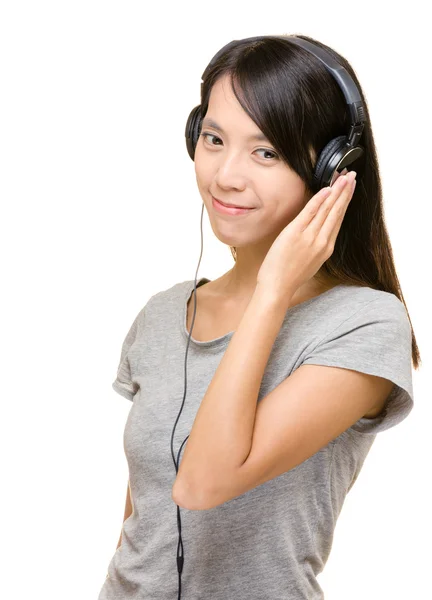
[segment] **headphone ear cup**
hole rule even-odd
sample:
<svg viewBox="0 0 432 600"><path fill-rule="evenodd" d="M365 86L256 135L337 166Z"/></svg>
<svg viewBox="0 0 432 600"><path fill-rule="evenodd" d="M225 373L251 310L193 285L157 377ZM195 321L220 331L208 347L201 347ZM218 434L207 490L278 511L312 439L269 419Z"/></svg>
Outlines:
<svg viewBox="0 0 432 600"><path fill-rule="evenodd" d="M345 154L348 138L344 135L332 139L324 148L320 154L316 164L313 178L317 189L317 192L324 187L329 186L336 168ZM348 165L343 165L344 167Z"/></svg>
<svg viewBox="0 0 432 600"><path fill-rule="evenodd" d="M185 132L186 144L188 153L191 159L194 160L195 149L198 141L201 128L201 105L197 105L197 106L193 108L188 117Z"/></svg>

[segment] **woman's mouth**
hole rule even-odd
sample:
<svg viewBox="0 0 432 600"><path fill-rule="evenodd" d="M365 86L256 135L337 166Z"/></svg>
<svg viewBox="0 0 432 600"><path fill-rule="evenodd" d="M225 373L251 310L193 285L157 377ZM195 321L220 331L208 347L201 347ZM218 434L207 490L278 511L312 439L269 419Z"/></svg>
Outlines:
<svg viewBox="0 0 432 600"><path fill-rule="evenodd" d="M220 213L235 216L239 215L243 215L255 210L255 208L246 208L226 206L212 196L212 204L214 209Z"/></svg>

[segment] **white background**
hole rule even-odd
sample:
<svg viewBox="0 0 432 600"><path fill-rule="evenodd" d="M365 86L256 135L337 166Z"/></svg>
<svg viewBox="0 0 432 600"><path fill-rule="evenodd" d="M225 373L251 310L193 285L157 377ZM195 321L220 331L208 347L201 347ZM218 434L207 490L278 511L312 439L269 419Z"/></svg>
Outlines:
<svg viewBox="0 0 432 600"><path fill-rule="evenodd" d="M398 273L423 360L421 370L413 373L415 409L401 425L379 434L354 487L348 495L337 525L331 556L319 580L328 600L397 600L429 597L430 529L430 393L426 393L426 374L430 372L429 286L431 253L429 140L431 132L429 109L430 53L425 2L344 5L340 3L238 2L154 3L86 0L23 2L3 2L0 11L0 154L2 282L1 338L2 366L2 571L0 595L11 600L40 596L47 600L96 600L121 532L128 476L122 437L130 402L112 390L122 342L136 314L153 294L194 276L200 255L200 221L202 201L197 189L193 164L186 151L184 131L189 111L200 102L200 76L213 55L229 41L255 35L306 34L321 40L345 56L356 70L368 101L381 169L386 219ZM230 250L216 239L204 212L204 252L198 275L215 279L233 266Z"/></svg>

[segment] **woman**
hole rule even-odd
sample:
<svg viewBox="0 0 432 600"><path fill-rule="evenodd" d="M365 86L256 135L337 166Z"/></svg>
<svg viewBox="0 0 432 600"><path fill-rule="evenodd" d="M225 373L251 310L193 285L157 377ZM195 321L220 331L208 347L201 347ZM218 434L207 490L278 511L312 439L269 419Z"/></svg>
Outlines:
<svg viewBox="0 0 432 600"><path fill-rule="evenodd" d="M136 317L124 341L114 389L133 402L126 424L124 440L130 475L130 488L120 544L110 563L99 600L128 599L188 599L319 599L325 597L316 579L329 557L335 525L345 498L354 483L377 434L401 422L413 408L411 361L417 369L421 358L400 288L384 219L377 157L365 98L365 126L360 140L365 153L351 166L347 181L336 172L331 185L317 190L314 175L323 148L333 138L346 134L350 117L339 85L319 60L287 37L270 36L239 41L214 61L202 84L200 137L189 150L194 161L198 188L216 237L231 248L236 264L216 280L184 281L152 296ZM328 51L349 73L361 91L352 67L341 55L311 37L296 36ZM185 387L185 352L187 352L187 391Z"/></svg>

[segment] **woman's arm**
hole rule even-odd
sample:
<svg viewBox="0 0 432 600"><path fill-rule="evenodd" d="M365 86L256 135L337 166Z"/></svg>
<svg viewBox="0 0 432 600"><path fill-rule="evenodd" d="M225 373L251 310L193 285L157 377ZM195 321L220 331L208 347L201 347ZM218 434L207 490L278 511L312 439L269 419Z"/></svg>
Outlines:
<svg viewBox="0 0 432 600"><path fill-rule="evenodd" d="M130 494L129 480L128 482L127 493L126 500L124 516L123 523L132 513L132 506ZM120 537L117 546L117 550L121 544L121 539L122 537L120 533Z"/></svg>
<svg viewBox="0 0 432 600"><path fill-rule="evenodd" d="M287 310L291 304L294 291L281 299L276 295L257 285L252 297L238 326L221 360L201 402L196 415L172 490L172 497L175 503L183 507L186 501L188 510L203 505L219 486L221 481L231 481L236 475L238 470L245 462L251 450L259 390L272 348L282 324Z"/></svg>

